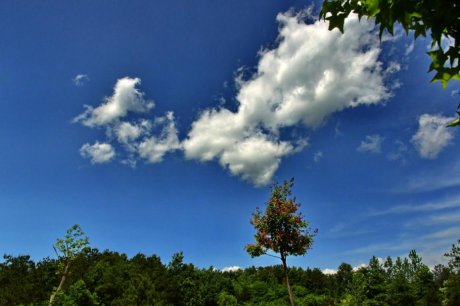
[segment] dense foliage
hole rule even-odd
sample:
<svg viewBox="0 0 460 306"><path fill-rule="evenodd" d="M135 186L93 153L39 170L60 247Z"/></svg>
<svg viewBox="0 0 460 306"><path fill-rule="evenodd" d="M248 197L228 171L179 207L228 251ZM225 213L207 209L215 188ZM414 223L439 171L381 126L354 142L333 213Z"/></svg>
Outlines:
<svg viewBox="0 0 460 306"><path fill-rule="evenodd" d="M271 305L275 306L289 305L289 298L285 288L283 266L252 267L234 272L222 272L213 268L201 269L184 262L184 257L182 253L175 254L168 264L164 264L156 255L148 256L141 254L129 258L124 254L106 250L102 252L91 248L85 248L74 260L66 282L56 298L55 305ZM354 272L350 264L343 263L339 266L336 274L327 275L318 269L289 268L289 272L297 305L460 305L460 274L457 267L458 245L453 249L449 267L440 265L431 270L424 264L415 252L411 252L407 258L379 260L373 257L367 266ZM35 262L25 255L15 256L4 255L4 262L0 264L0 305L48 305L49 297L60 278L59 265L61 260L47 258Z"/></svg>

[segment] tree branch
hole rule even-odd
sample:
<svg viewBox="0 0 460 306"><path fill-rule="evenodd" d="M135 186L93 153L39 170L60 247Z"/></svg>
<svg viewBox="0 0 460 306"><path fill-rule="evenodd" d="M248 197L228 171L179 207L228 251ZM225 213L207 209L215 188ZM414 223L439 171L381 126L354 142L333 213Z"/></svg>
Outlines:
<svg viewBox="0 0 460 306"><path fill-rule="evenodd" d="M265 255L280 259L281 259L281 257L274 255L266 253L262 254Z"/></svg>

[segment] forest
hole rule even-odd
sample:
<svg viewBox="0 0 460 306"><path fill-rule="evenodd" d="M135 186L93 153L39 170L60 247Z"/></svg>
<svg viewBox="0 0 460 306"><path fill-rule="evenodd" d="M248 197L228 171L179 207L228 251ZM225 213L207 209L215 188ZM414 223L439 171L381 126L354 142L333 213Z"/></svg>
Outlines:
<svg viewBox="0 0 460 306"><path fill-rule="evenodd" d="M282 265L262 267L251 267L240 270L224 272L212 267L202 269L184 261L184 254L180 252L175 254L168 263L163 263L158 256L138 254L130 258L124 254L108 250L102 251L86 246L72 260L67 278L62 288L56 295L53 305L257 305L290 305ZM335 274L325 274L319 269L289 267L289 274L296 305L460 305L460 239L457 244L452 246L452 251L447 253L448 265L438 265L431 269L425 265L415 251L409 252L408 257L382 260L375 257L371 258L367 266L354 270L350 264L342 263ZM67 258L61 256L57 259L47 258L34 262L29 255L10 256L4 255L0 268L0 305L49 305L50 296L60 282L62 268Z"/></svg>

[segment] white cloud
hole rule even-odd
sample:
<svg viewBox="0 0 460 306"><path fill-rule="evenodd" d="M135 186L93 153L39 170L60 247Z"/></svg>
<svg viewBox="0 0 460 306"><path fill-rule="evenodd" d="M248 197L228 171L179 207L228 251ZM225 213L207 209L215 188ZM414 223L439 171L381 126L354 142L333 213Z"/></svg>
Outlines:
<svg viewBox="0 0 460 306"><path fill-rule="evenodd" d="M137 122L118 122L112 127L107 127L107 132L109 139L114 135L119 143L123 145L128 151L132 152L137 150L137 144L140 139L151 135L151 131L154 125L155 124L146 119L142 119Z"/></svg>
<svg viewBox="0 0 460 306"><path fill-rule="evenodd" d="M80 149L80 153L83 157L91 159L91 163L95 164L98 163L106 163L111 161L115 156L115 150L110 144L106 143L102 143L96 142L95 144L91 145L87 143L83 145Z"/></svg>
<svg viewBox="0 0 460 306"><path fill-rule="evenodd" d="M289 142L278 142L273 140L262 134L256 134L242 140L225 150L220 157L220 164L228 168L233 175L240 175L244 180L251 181L258 186L265 185L269 183L273 175L279 166L282 157L288 154L295 152L300 147L294 148Z"/></svg>
<svg viewBox="0 0 460 306"><path fill-rule="evenodd" d="M390 214L403 214L417 212L427 212L441 210L451 208L460 207L460 195L455 197L451 197L440 200L417 205L415 204L410 205L408 204L395 206L385 210L379 211L373 211L369 213L369 216L380 216Z"/></svg>
<svg viewBox="0 0 460 306"><path fill-rule="evenodd" d="M225 109L218 110L210 110L203 112L198 120L194 122L187 138L183 143L185 151L185 156L189 159L197 159L203 161L210 161L217 157L221 165L229 170L232 175L239 175L245 180L253 182L257 186L268 184L271 178L279 166L282 157L286 155L294 153L306 146L306 141L302 141L295 146L288 142L284 141L279 141L275 136L262 133L261 131L254 127L248 127L243 124L238 113L233 113Z"/></svg>
<svg viewBox="0 0 460 306"><path fill-rule="evenodd" d="M129 122L121 122L120 124L115 127L115 132L117 136L118 141L122 143L127 143L131 141L135 140L140 137L142 131L141 127L135 124L133 124Z"/></svg>
<svg viewBox="0 0 460 306"><path fill-rule="evenodd" d="M428 159L436 159L440 152L449 144L453 137L453 129L446 128L447 124L455 118L438 115L423 114L418 119L419 127L417 133L412 138L412 142L419 154L421 158Z"/></svg>
<svg viewBox="0 0 460 306"><path fill-rule="evenodd" d="M96 108L86 105L86 111L76 117L73 121L76 122L80 122L84 125L89 127L102 126L110 124L121 118L126 116L130 112L143 113L147 112L154 107L154 103L144 99L144 93L140 92L136 87L142 81L138 78L132 78L126 77L118 80L114 88L114 92L112 96L105 99L105 102Z"/></svg>
<svg viewBox="0 0 460 306"><path fill-rule="evenodd" d="M143 118L134 121L128 117L122 121L121 118L126 117L128 112L147 113L153 106L153 102L146 100L143 93L135 87L141 82L139 78L122 78L116 82L113 95L105 100L102 104L95 108L87 106L87 110L75 118L73 122L79 122L88 127L104 127L106 132L106 139L104 143L92 145L86 144L80 150L82 156L92 158L92 163L108 162L115 157L115 150L111 143L121 146L125 150L125 154L118 154L122 163L135 168L138 160L143 159L149 163L156 163L161 162L166 154L182 148L178 136L178 132L176 128L173 112L167 112L165 116L159 117L154 117L150 120Z"/></svg>
<svg viewBox="0 0 460 306"><path fill-rule="evenodd" d="M89 76L85 74L77 74L72 80L75 86L82 86L87 82L90 80Z"/></svg>
<svg viewBox="0 0 460 306"><path fill-rule="evenodd" d="M406 178L404 183L397 184L393 189L392 192L400 194L409 193L416 193L440 190L460 186L460 178L458 174L460 170L460 159L448 159L446 163L438 164L431 167L423 167L407 178Z"/></svg>
<svg viewBox="0 0 460 306"><path fill-rule="evenodd" d="M385 242L370 244L366 246L357 248L346 252L346 254L352 254L367 253L372 256L378 253L382 255L387 255L391 252L400 251L408 252L413 249L423 252L424 249L430 247L436 247L438 248L447 246L455 239L456 235L458 236L458 231L459 227L434 232L423 236L416 237L409 235L401 240L401 237L396 237L392 240L388 242Z"/></svg>
<svg viewBox="0 0 460 306"><path fill-rule="evenodd" d="M235 112L222 108L204 111L193 124L187 138L183 143L186 157L203 161L217 160L233 174L260 185L269 183L284 156L300 151L307 144L297 145L291 140L280 140L279 129L295 126L300 123L313 128L318 127L330 114L347 108L380 103L391 96L384 83L384 72L378 57L380 50L377 37L369 32L374 28L372 24L365 20L358 21L357 16L350 16L345 23L345 34L328 30L328 24L322 21L317 21L312 24L305 24L300 17L287 13L276 16L280 24L279 45L274 49L261 51L257 71L250 79L246 81L237 76L236 80L239 90L236 99L239 105Z"/></svg>
<svg viewBox="0 0 460 306"><path fill-rule="evenodd" d="M405 56L407 56L411 54L413 52L414 48L414 41L410 43L411 44L406 45L405 54Z"/></svg>
<svg viewBox="0 0 460 306"><path fill-rule="evenodd" d="M222 269L221 268L221 272L236 272L243 269L240 268L242 267L236 266L229 266L231 267L226 267Z"/></svg>
<svg viewBox="0 0 460 306"><path fill-rule="evenodd" d="M335 138L342 136L343 136L343 134L340 128L341 128L341 124L340 121L337 121L334 132L334 137L337 137Z"/></svg>
<svg viewBox="0 0 460 306"><path fill-rule="evenodd" d="M317 151L314 155L313 159L315 163L316 162L320 162L319 161L323 156L323 155L322 151Z"/></svg>
<svg viewBox="0 0 460 306"><path fill-rule="evenodd" d="M460 224L460 211L452 211L446 212L442 214L438 214L434 215L421 217L408 222L404 225L408 228L418 228L425 226L442 225L451 224L449 223Z"/></svg>
<svg viewBox="0 0 460 306"><path fill-rule="evenodd" d="M423 238L426 239L430 239L437 240L439 239L451 241L455 241L455 239L458 239L458 236L460 232L460 226L455 226L457 227L451 227L432 233L424 236Z"/></svg>
<svg viewBox="0 0 460 306"><path fill-rule="evenodd" d="M406 160L404 156L408 149L407 145L403 142L399 140L396 140L395 143L396 147L397 145L396 151L393 152L387 155L388 160L397 161L399 160L402 164L406 164Z"/></svg>
<svg viewBox="0 0 460 306"><path fill-rule="evenodd" d="M355 272L361 270L359 269L367 268L368 265L364 263L362 263L358 265L354 267L353 266L353 271Z"/></svg>
<svg viewBox="0 0 460 306"><path fill-rule="evenodd" d="M361 141L360 145L357 149L358 152L368 152L372 153L377 154L381 153L381 146L384 140L383 136L377 135L369 135L365 137L365 140Z"/></svg>
<svg viewBox="0 0 460 306"><path fill-rule="evenodd" d="M322 270L322 273L326 275L333 275L337 274L337 270L335 269L331 269L327 268L327 269Z"/></svg>
<svg viewBox="0 0 460 306"><path fill-rule="evenodd" d="M390 62L384 72L386 75L390 75L395 73L401 70L401 65L397 62Z"/></svg>
<svg viewBox="0 0 460 306"><path fill-rule="evenodd" d="M178 132L175 126L174 117L173 112L168 112L166 116L156 121L160 121L166 124L159 136L152 136L141 141L138 145L138 152L141 157L145 159L150 163L157 163L162 161L165 154L172 151L180 149L181 145L177 135Z"/></svg>
<svg viewBox="0 0 460 306"><path fill-rule="evenodd" d="M456 211L458 212L452 212L445 214L431 216L427 222L431 224L437 224L456 223L460 223L460 211Z"/></svg>

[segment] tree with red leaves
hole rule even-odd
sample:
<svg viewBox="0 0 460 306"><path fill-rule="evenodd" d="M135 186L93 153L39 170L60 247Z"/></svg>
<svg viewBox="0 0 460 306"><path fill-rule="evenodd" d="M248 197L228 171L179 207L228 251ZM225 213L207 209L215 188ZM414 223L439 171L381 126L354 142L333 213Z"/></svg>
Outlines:
<svg viewBox="0 0 460 306"><path fill-rule="evenodd" d="M298 256L303 255L311 248L317 229L311 232L308 227L308 223L303 217L301 212L297 212L300 206L296 201L295 197L291 197L291 189L295 183L293 177L290 181L284 181L283 185L274 184L271 190L271 196L266 205L267 205L264 214L258 207L252 218L251 223L256 229L255 239L256 243L247 245L245 250L253 257L257 257L261 255L267 255L279 258L282 262L285 274L291 305L294 306L294 299L289 280L286 259L288 255ZM268 254L270 250L280 255L279 256Z"/></svg>

